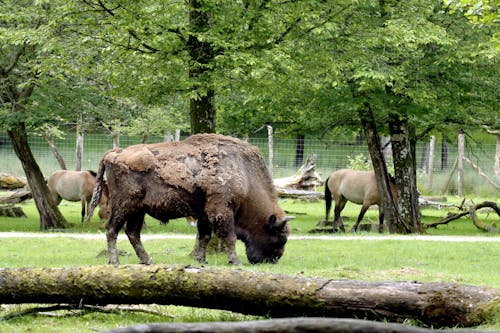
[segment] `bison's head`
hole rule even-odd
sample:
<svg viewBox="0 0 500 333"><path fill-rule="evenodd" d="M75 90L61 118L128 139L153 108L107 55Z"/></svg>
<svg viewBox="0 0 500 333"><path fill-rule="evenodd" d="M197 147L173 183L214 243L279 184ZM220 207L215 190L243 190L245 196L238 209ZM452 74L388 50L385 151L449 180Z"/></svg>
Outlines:
<svg viewBox="0 0 500 333"><path fill-rule="evenodd" d="M279 220L276 215L271 215L261 231L256 234L249 235L242 240L245 241L247 258L251 264L264 263L277 263L283 254L284 252L284 247L287 241L290 232L290 228L287 222L295 217L287 216Z"/></svg>

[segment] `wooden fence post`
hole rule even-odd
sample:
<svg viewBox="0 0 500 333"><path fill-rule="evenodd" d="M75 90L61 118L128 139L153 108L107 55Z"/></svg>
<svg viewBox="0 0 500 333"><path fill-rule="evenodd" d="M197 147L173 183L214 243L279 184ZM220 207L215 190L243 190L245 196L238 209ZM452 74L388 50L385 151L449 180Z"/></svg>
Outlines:
<svg viewBox="0 0 500 333"><path fill-rule="evenodd" d="M271 176L272 178L273 176L273 157L274 153L273 148L273 130L272 126L268 125L266 125L268 131L268 135L269 163L268 169Z"/></svg>
<svg viewBox="0 0 500 333"><path fill-rule="evenodd" d="M433 168L434 156L435 150L436 138L433 134L430 139L429 150L429 156L427 172L428 172L427 177L428 175L428 187L429 191L432 191L433 185Z"/></svg>
<svg viewBox="0 0 500 333"><path fill-rule="evenodd" d="M461 130L460 129L458 136L458 146L457 167L457 195L459 196L463 196L463 172L464 172L463 168L465 139L465 135L463 131Z"/></svg>

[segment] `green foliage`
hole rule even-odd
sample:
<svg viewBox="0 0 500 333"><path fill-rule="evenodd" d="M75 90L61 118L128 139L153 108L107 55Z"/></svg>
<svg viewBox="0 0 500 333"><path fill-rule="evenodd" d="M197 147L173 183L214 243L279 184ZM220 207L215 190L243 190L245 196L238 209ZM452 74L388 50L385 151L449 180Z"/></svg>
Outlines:
<svg viewBox="0 0 500 333"><path fill-rule="evenodd" d="M370 161L368 157L363 154L359 154L353 157L349 156L348 157L349 164L346 167L350 169L357 170L366 170L364 171L372 170L373 168Z"/></svg>

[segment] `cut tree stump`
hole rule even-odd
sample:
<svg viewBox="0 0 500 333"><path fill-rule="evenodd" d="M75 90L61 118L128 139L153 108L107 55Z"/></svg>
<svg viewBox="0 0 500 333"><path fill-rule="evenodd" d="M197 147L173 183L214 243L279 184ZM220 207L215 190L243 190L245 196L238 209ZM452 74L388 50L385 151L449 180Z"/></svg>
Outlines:
<svg viewBox="0 0 500 333"><path fill-rule="evenodd" d="M294 175L287 177L274 179L273 181L276 187L279 188L294 189L298 190L315 191L316 187L321 185L324 183L319 174L315 169L316 167L316 155L312 154Z"/></svg>
<svg viewBox="0 0 500 333"><path fill-rule="evenodd" d="M476 326L493 318L500 312L500 289L446 283L390 282L368 282L301 277L233 269L214 269L178 266L154 265L150 266L134 265L117 266L95 266L60 268L24 268L0 269L0 298L3 304L42 303L102 305L111 304L165 304L228 310L245 314L271 317L325 317L358 318L396 322L412 319L434 327Z"/></svg>

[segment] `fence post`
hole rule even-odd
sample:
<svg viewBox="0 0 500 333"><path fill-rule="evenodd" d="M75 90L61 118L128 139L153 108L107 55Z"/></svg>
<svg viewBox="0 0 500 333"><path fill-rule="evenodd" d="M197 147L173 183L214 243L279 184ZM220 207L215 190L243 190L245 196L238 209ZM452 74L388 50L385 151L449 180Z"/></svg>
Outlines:
<svg viewBox="0 0 500 333"><path fill-rule="evenodd" d="M273 157L274 153L273 148L273 130L272 126L268 125L266 125L268 132L268 139L269 159L269 165L268 167L271 177L273 177Z"/></svg>
<svg viewBox="0 0 500 333"><path fill-rule="evenodd" d="M81 115L80 115L77 121L76 132L76 166L75 170L77 171L81 171L82 167L83 153L84 135L83 128L83 120Z"/></svg>
<svg viewBox="0 0 500 333"><path fill-rule="evenodd" d="M463 175L464 169L463 171L464 152L465 140L465 136L464 132L460 129L458 136L458 146L457 167L457 195L462 197L463 193Z"/></svg>
<svg viewBox="0 0 500 333"><path fill-rule="evenodd" d="M430 139L429 149L428 166L427 170L428 172L427 177L428 175L428 187L429 191L432 191L433 185L433 168L434 156L435 150L436 138L433 134Z"/></svg>

